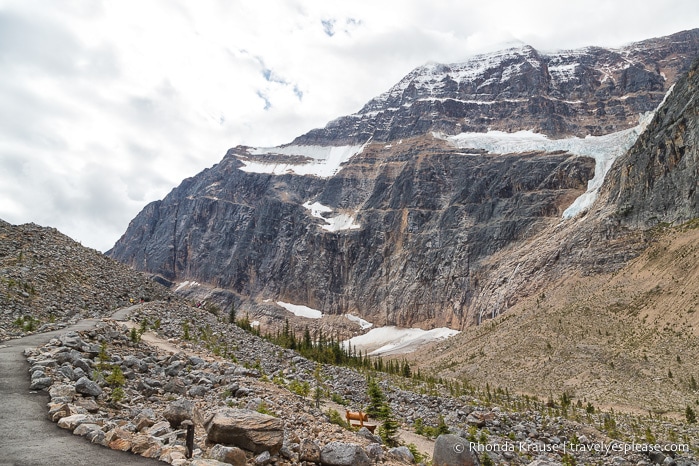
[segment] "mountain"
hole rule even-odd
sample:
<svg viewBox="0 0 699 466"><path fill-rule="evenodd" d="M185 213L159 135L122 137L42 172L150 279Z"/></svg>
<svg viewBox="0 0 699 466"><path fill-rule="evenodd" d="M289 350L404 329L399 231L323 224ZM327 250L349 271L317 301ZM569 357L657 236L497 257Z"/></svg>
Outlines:
<svg viewBox="0 0 699 466"><path fill-rule="evenodd" d="M469 328L435 348L428 348L411 364L428 368L440 377L464 379L476 384L495 383L527 393L568 393L610 407L658 413L677 412L696 402L699 371L699 283L696 263L699 250L699 212L697 186L699 163L699 60L677 83L631 149L614 162L600 190L599 198L585 216L534 236L528 244L517 244L518 251L503 251L493 259L486 275L490 288L484 294L519 298L506 313L481 326ZM639 256L624 261L621 267L607 268L604 263L635 248ZM516 277L510 276L516 266Z"/></svg>
<svg viewBox="0 0 699 466"><path fill-rule="evenodd" d="M526 45L472 58L460 64L421 66L354 115L343 117L277 148L231 148L220 163L184 181L167 196L146 206L107 255L132 266L174 282L195 281L218 290L219 299L235 303L255 313L267 313L275 301L304 305L331 314L357 314L376 324L463 328L499 314L572 270L583 274L616 271L645 248L642 230L657 223L661 217L633 212L625 222L618 218L626 203L648 198L645 192L629 193L628 187L638 188L644 170L620 170L617 163L609 174L624 187L602 186L608 169L633 146L635 152L651 132L664 132L658 113L642 139L638 138L678 77L686 73L699 49L699 29L614 49L592 48L545 54ZM595 214L598 202L614 199L616 216ZM665 181L654 185L655 199L672 199ZM682 215L666 219L672 223L692 215L691 202L686 202ZM691 199L691 179L688 172L678 176ZM660 201L648 201L658 209Z"/></svg>

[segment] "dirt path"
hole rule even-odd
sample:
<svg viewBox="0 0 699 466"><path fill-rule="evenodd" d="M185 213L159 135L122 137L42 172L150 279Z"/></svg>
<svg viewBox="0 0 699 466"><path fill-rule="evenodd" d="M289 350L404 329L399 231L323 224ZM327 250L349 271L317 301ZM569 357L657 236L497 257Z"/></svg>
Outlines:
<svg viewBox="0 0 699 466"><path fill-rule="evenodd" d="M35 347L45 344L52 338L69 331L86 330L99 325L99 320L87 319L64 329L7 341L0 343L0 466L24 466L49 465L53 466L133 465L152 465L163 464L158 461L110 449L87 442L84 438L75 436L48 420L46 405L50 398L45 391L29 392L29 365L23 354L25 348ZM133 307L121 310L114 315L120 319L129 314Z"/></svg>

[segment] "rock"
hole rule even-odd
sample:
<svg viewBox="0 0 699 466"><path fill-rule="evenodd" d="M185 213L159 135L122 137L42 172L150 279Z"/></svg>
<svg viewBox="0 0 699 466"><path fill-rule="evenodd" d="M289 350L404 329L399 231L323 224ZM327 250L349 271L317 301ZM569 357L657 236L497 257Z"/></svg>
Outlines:
<svg viewBox="0 0 699 466"><path fill-rule="evenodd" d="M70 408L67 403L56 404L51 406L49 410L48 415L49 419L53 422L58 422L61 418L66 417L71 415Z"/></svg>
<svg viewBox="0 0 699 466"><path fill-rule="evenodd" d="M228 464L236 466L245 466L247 463L247 458L244 452L240 448L227 446L216 444L211 450L209 456L213 459Z"/></svg>
<svg viewBox="0 0 699 466"><path fill-rule="evenodd" d="M183 361L179 361L179 360L174 362L165 369L165 375L170 376L177 376L180 372L185 366L186 365Z"/></svg>
<svg viewBox="0 0 699 466"><path fill-rule="evenodd" d="M68 366L69 365L64 365L57 369L58 372L65 377L70 380L77 380L73 371L72 367Z"/></svg>
<svg viewBox="0 0 699 466"><path fill-rule="evenodd" d="M49 394L53 401L54 400L60 397L62 402L71 402L73 399L76 393L75 387L70 384L54 384L49 391Z"/></svg>
<svg viewBox="0 0 699 466"><path fill-rule="evenodd" d="M365 451L371 460L377 462L382 462L384 457L384 453L383 449L379 443L373 443L365 446Z"/></svg>
<svg viewBox="0 0 699 466"><path fill-rule="evenodd" d="M90 422L93 420L84 414L75 414L70 416L62 417L58 422L58 427L69 430L74 431L75 428L82 423Z"/></svg>
<svg viewBox="0 0 699 466"><path fill-rule="evenodd" d="M30 390L41 390L49 387L53 383L53 379L49 377L38 377L40 378L32 379L30 386Z"/></svg>
<svg viewBox="0 0 699 466"><path fill-rule="evenodd" d="M192 420L194 415L194 404L190 401L186 399L179 399L169 404L163 412L163 416L170 424L175 429L179 428L181 423L186 420Z"/></svg>
<svg viewBox="0 0 699 466"><path fill-rule="evenodd" d="M76 332L71 331L67 333L63 334L58 337L62 345L71 348L81 351L85 344L80 337Z"/></svg>
<svg viewBox="0 0 699 466"><path fill-rule="evenodd" d="M387 455L388 457L404 463L408 463L411 464L415 462L415 458L411 452L408 448L404 446L396 447L388 450Z"/></svg>
<svg viewBox="0 0 699 466"><path fill-rule="evenodd" d="M102 432L101 426L93 423L82 423L76 426L72 433L75 435L82 436L86 436L91 433L95 431ZM92 438L95 436L93 435L90 437Z"/></svg>
<svg viewBox="0 0 699 466"><path fill-rule="evenodd" d="M479 466L480 464L477 456L475 452L471 451L469 442L464 438L451 434L443 434L438 437L435 443L433 454L433 466Z"/></svg>
<svg viewBox="0 0 699 466"><path fill-rule="evenodd" d="M73 360L74 374L78 374L77 369L81 370L83 374L89 374L92 370L92 364L89 360L82 358L77 358Z"/></svg>
<svg viewBox="0 0 699 466"><path fill-rule="evenodd" d="M360 445L341 442L330 442L321 449L320 459L322 465L333 466L371 466L371 461Z"/></svg>
<svg viewBox="0 0 699 466"><path fill-rule="evenodd" d="M198 385L195 386L189 389L188 394L189 396L194 397L202 397L211 390L206 386Z"/></svg>
<svg viewBox="0 0 699 466"><path fill-rule="evenodd" d="M91 380L86 377L82 377L75 383L75 390L79 393L84 395L96 397L100 395L102 391L98 384Z"/></svg>
<svg viewBox="0 0 699 466"><path fill-rule="evenodd" d="M271 456L269 452L268 451L264 451L254 459L254 464L257 466L264 466L268 464L271 460Z"/></svg>
<svg viewBox="0 0 699 466"><path fill-rule="evenodd" d="M132 445L131 441L127 439L118 438L108 443L108 447L111 449L121 451L128 451L131 449Z"/></svg>
<svg viewBox="0 0 699 466"><path fill-rule="evenodd" d="M132 439L132 445L131 449L132 453L141 455L143 453L147 451L155 446L161 446L160 442L154 438L148 435L142 434L137 434Z"/></svg>
<svg viewBox="0 0 699 466"><path fill-rule="evenodd" d="M383 442L381 438L377 435L372 434L366 427L361 427L357 433L360 436L374 443L382 444Z"/></svg>
<svg viewBox="0 0 699 466"><path fill-rule="evenodd" d="M299 458L301 461L305 461L314 463L318 463L320 460L320 448L316 442L307 438L305 438L300 441L299 450Z"/></svg>
<svg viewBox="0 0 699 466"><path fill-rule="evenodd" d="M104 431L94 429L96 430L90 430L85 436L86 439L92 443L107 446L106 435Z"/></svg>
<svg viewBox="0 0 699 466"><path fill-rule="evenodd" d="M154 459L160 458L162 454L163 448L160 444L159 444L151 446L148 450L147 450L140 454L144 457L147 458L156 458Z"/></svg>
<svg viewBox="0 0 699 466"><path fill-rule="evenodd" d="M155 424L147 430L148 434L155 437L161 437L170 432L171 430L169 421L160 421Z"/></svg>
<svg viewBox="0 0 699 466"><path fill-rule="evenodd" d="M96 401L92 398L79 398L75 403L78 407L82 408L91 413L95 413L99 411L99 406Z"/></svg>
<svg viewBox="0 0 699 466"><path fill-rule="evenodd" d="M272 454L278 453L283 443L284 436L283 423L280 419L267 415L247 410L227 408L218 411L206 425L209 443L218 443L236 446L257 453L268 451Z"/></svg>

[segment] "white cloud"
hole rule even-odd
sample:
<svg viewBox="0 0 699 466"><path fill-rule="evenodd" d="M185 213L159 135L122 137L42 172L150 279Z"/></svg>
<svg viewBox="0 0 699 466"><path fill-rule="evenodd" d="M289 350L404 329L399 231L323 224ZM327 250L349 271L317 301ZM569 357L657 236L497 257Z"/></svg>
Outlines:
<svg viewBox="0 0 699 466"><path fill-rule="evenodd" d="M54 227L92 247L108 250L145 203L161 198L184 178L218 162L229 147L237 145L275 146L339 116L359 110L366 101L389 88L412 69L427 62L454 62L513 38L546 50L591 45L615 45L689 29L698 24L699 6L694 0L657 2L592 0L571 2L535 1L341 1L337 0L232 2L223 0L172 0L96 2L92 0L57 2L46 0L0 0L0 102L0 218L13 223L33 222Z"/></svg>

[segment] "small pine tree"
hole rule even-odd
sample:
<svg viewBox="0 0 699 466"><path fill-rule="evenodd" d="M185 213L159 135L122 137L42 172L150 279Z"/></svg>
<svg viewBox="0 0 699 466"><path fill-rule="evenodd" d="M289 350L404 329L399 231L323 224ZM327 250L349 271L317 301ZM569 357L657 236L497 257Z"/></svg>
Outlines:
<svg viewBox="0 0 699 466"><path fill-rule="evenodd" d="M141 335L135 327L131 328L130 337L131 342L135 345L139 343L141 339Z"/></svg>
<svg viewBox="0 0 699 466"><path fill-rule="evenodd" d="M380 418L384 420L377 432L385 444L392 447L397 445L396 436L399 428L399 424L393 416L392 412L388 404L384 402L381 407L379 419Z"/></svg>
<svg viewBox="0 0 699 466"><path fill-rule="evenodd" d="M695 411L690 407L692 406L687 405L685 412L685 416L688 424L693 424L697 422L696 415Z"/></svg>
<svg viewBox="0 0 699 466"><path fill-rule="evenodd" d="M98 369L101 370L105 370L108 366L107 361L109 361L109 357L107 353L107 349L106 342L102 342L100 346L100 349L98 355Z"/></svg>
<svg viewBox="0 0 699 466"><path fill-rule="evenodd" d="M381 419L382 412L382 408L386 401L385 397L380 387L374 378L369 377L368 381L368 385L367 392L369 399L369 404L366 410L367 414L378 419Z"/></svg>
<svg viewBox="0 0 699 466"><path fill-rule="evenodd" d="M438 425L436 430L436 434L437 438L440 435L444 434L448 434L450 433L450 429L449 428L446 424L443 416L439 414L438 421Z"/></svg>
<svg viewBox="0 0 699 466"><path fill-rule="evenodd" d="M314 374L315 383L314 398L316 408L319 408L323 390L322 367L320 363L316 363Z"/></svg>
<svg viewBox="0 0 699 466"><path fill-rule="evenodd" d="M105 379L108 384L114 387L120 387L124 385L126 381L125 377L119 365L113 365L112 370L109 376Z"/></svg>

